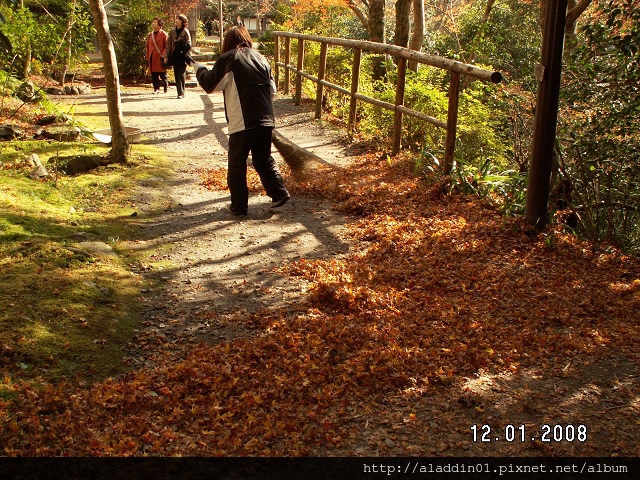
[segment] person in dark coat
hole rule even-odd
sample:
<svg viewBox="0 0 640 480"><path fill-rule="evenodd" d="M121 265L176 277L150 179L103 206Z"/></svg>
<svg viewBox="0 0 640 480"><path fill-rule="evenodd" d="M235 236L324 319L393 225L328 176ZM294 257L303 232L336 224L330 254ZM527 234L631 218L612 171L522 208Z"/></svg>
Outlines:
<svg viewBox="0 0 640 480"><path fill-rule="evenodd" d="M188 29L188 20L186 16L181 14L176 17L175 28L170 31L168 40L167 53L173 66L177 92L177 98L184 98L185 93L186 75L186 71L189 57L188 54L191 47L191 40L190 33Z"/></svg>
<svg viewBox="0 0 640 480"><path fill-rule="evenodd" d="M275 84L268 61L258 51L253 49L250 34L244 26L233 26L224 36L222 54L210 70L204 65L194 62L198 83L208 93L222 90L224 94L225 111L228 123L229 135L228 170L227 182L231 193L231 204L229 208L234 215L246 215L248 208L247 165L248 156L251 151L253 165L259 176L266 193L272 198L271 208L281 207L291 199L275 161L271 154L271 143L272 131L275 126L272 99L276 92Z"/></svg>

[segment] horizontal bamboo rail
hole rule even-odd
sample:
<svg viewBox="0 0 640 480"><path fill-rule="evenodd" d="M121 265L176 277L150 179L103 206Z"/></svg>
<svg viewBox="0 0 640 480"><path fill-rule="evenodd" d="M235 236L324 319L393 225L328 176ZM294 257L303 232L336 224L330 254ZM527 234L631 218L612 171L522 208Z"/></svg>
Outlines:
<svg viewBox="0 0 640 480"><path fill-rule="evenodd" d="M460 76L465 75L487 82L498 83L503 80L500 72L483 69L472 65L438 56L430 55L403 47L367 41L308 35L290 32L275 31L275 85L279 87L280 67L284 68L285 78L284 93L289 94L290 72L295 73L295 104L300 105L302 78L309 79L317 84L315 117L320 119L323 87L330 88L350 97L349 129L354 128L356 120L357 99L394 112L394 130L392 154L397 154L401 147L402 120L404 115L410 116L447 130L443 169L445 173L449 172L453 164L457 124L458 101L460 90ZM449 71L451 74L447 120L443 121L404 106L404 91L407 61L412 61ZM361 58L362 51L392 56L398 59L398 75L395 104L393 104L358 93ZM354 55L350 90L324 80L326 68L327 50L328 45L353 49ZM320 64L318 70L318 78L304 71L304 41L317 42L321 44ZM298 54L296 66L291 65L290 55L291 49L291 39L298 39ZM280 37L285 39L285 62L280 62Z"/></svg>

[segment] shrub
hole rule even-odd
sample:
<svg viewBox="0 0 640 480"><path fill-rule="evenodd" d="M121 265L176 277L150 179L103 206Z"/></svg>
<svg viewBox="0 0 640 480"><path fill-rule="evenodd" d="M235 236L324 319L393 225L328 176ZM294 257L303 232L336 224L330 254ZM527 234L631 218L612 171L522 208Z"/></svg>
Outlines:
<svg viewBox="0 0 640 480"><path fill-rule="evenodd" d="M561 110L559 136L561 148L559 180L571 188L563 188L563 200L577 215L580 221L579 231L590 238L618 243L628 250L640 252L640 137L637 126L640 109L640 11L628 2L615 0L608 2L600 1L592 13L592 19L579 29L577 46L567 52L568 68L563 89L564 97Z"/></svg>
<svg viewBox="0 0 640 480"><path fill-rule="evenodd" d="M112 31L118 64L119 73L124 76L138 78L145 76L146 66L146 44L148 36L151 30L151 24L154 17L162 15L147 8L137 7L133 7L112 26Z"/></svg>

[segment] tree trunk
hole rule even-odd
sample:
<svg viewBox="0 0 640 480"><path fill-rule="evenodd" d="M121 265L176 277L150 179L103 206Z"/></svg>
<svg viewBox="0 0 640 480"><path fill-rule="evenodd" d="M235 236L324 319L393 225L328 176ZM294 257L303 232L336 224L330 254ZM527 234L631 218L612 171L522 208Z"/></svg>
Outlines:
<svg viewBox="0 0 640 480"><path fill-rule="evenodd" d="M371 41L381 43L385 43L384 18L385 0L370 0L369 5L369 32L371 37ZM376 56L373 62L373 80L379 80L385 77L386 71L384 63L385 57L383 56Z"/></svg>
<svg viewBox="0 0 640 480"><path fill-rule="evenodd" d="M394 44L401 47L407 47L409 44L410 18L411 4L412 0L397 0L395 4L395 8L396 20L394 38Z"/></svg>
<svg viewBox="0 0 640 480"><path fill-rule="evenodd" d="M29 79L31 66L32 49L31 40L28 41L27 50L22 67L22 75L24 79ZM20 8L24 8L24 0L20 0Z"/></svg>
<svg viewBox="0 0 640 480"><path fill-rule="evenodd" d="M65 85L67 72L70 70L70 62L72 51L72 42L71 37L69 37L64 65L62 65L59 81L59 86L64 87ZM70 31L69 34L70 36Z"/></svg>
<svg viewBox="0 0 640 480"><path fill-rule="evenodd" d="M256 18L258 34L260 35L262 33L261 22L261 8L260 1L256 0Z"/></svg>
<svg viewBox="0 0 640 480"><path fill-rule="evenodd" d="M576 31L575 27L577 18L591 5L591 0L570 0L568 3L568 7L565 34L565 49L572 49L577 43Z"/></svg>
<svg viewBox="0 0 640 480"><path fill-rule="evenodd" d="M59 80L59 84L61 87L65 87L66 75L70 68L71 59L72 51L72 31L75 21L77 1L74 0L72 11L69 17L66 33L63 36L63 40L68 38L64 60L64 65L62 65L62 69Z"/></svg>
<svg viewBox="0 0 640 480"><path fill-rule="evenodd" d="M25 55L23 66L23 70L22 72L23 78L28 79L30 75L31 68L31 64L32 50L31 41L29 40L27 49L27 53Z"/></svg>
<svg viewBox="0 0 640 480"><path fill-rule="evenodd" d="M111 161L115 163L126 163L128 156L128 146L126 138L126 134L120 100L120 86L116 56L104 6L103 0L90 0L90 7L99 42L104 65L105 82L108 113L112 137Z"/></svg>
<svg viewBox="0 0 640 480"><path fill-rule="evenodd" d="M369 27L368 29L371 37L371 41L376 42L383 43L385 42L384 19L385 0L371 0L369 7Z"/></svg>
<svg viewBox="0 0 640 480"><path fill-rule="evenodd" d="M593 0L569 0L566 17L565 35L571 36L575 34L575 23L578 18L591 4ZM540 14L540 22L541 30L543 30L543 23L545 16L545 11L547 6L548 0L539 0Z"/></svg>
<svg viewBox="0 0 640 480"><path fill-rule="evenodd" d="M425 33L425 19L424 0L413 0L413 30L409 47L410 48L416 51L421 51ZM419 63L414 61L408 61L408 68L416 72L418 71Z"/></svg>
<svg viewBox="0 0 640 480"><path fill-rule="evenodd" d="M220 48L220 52L222 55L223 44L224 28L223 7L223 1L219 0L218 4L219 14L219 34Z"/></svg>
<svg viewBox="0 0 640 480"><path fill-rule="evenodd" d="M359 8L358 4L357 6L353 0L350 0L348 3L349 8L351 9L360 21L364 28L368 31L369 31L369 23L368 19L366 15L361 8Z"/></svg>

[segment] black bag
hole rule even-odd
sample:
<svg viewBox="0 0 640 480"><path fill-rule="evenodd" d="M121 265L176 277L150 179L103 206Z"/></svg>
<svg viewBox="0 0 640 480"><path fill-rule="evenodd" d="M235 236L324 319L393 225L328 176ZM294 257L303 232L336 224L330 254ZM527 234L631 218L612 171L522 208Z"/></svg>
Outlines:
<svg viewBox="0 0 640 480"><path fill-rule="evenodd" d="M173 63L171 60L170 56L166 56L168 57L163 57L161 60L162 65L166 68L169 69L173 67Z"/></svg>

